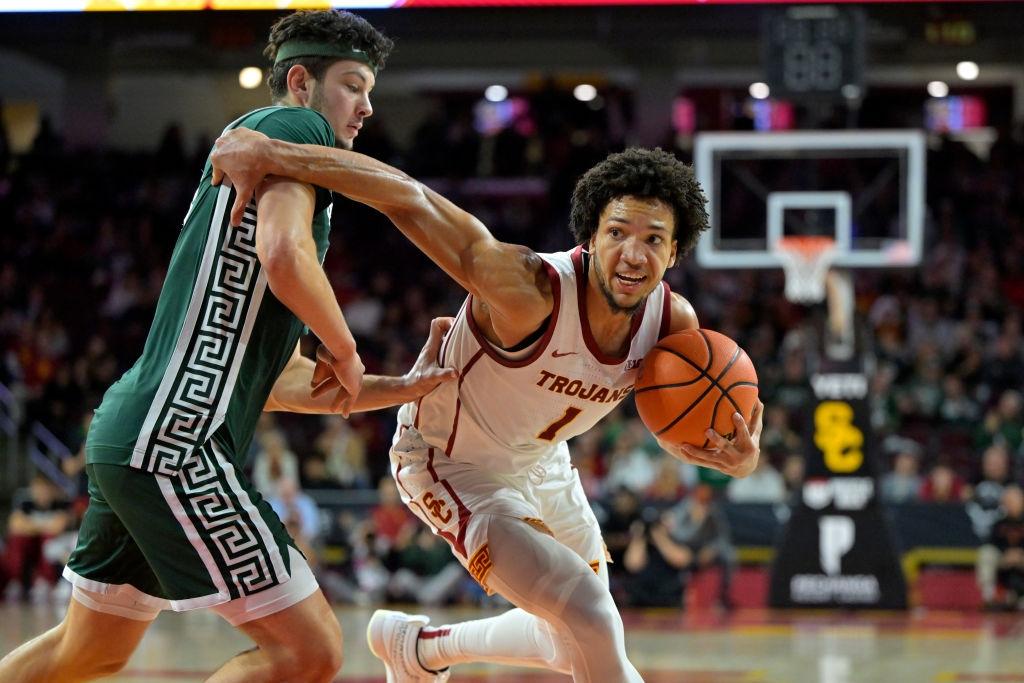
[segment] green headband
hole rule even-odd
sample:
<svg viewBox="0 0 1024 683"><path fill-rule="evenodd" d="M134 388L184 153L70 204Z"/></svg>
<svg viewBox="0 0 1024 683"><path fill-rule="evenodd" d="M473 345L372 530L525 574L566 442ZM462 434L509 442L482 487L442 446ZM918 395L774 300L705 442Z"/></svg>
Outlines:
<svg viewBox="0 0 1024 683"><path fill-rule="evenodd" d="M376 76L378 68L365 51L342 45L309 41L291 40L285 42L278 48L275 59L275 65L285 60L302 57L330 57L358 61L368 65Z"/></svg>

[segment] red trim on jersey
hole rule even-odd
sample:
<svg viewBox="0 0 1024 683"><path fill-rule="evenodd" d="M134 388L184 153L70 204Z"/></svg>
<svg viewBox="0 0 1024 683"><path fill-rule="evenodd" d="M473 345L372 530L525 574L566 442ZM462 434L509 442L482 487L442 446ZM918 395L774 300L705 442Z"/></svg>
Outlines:
<svg viewBox="0 0 1024 683"><path fill-rule="evenodd" d="M461 395L457 395L455 414L449 439L446 445L444 452L446 456L450 457L455 442L461 409ZM475 364L485 353L484 349L480 349L470 360L460 372L458 382L458 388L459 390L466 376L470 370Z"/></svg>
<svg viewBox="0 0 1024 683"><path fill-rule="evenodd" d="M663 280L663 302L661 323L658 336L659 340L663 338L669 334L671 330L671 325L672 309L671 305L672 301L670 285Z"/></svg>
<svg viewBox="0 0 1024 683"><path fill-rule="evenodd" d="M427 469L435 483L441 483L456 504L459 517L457 535L438 529L437 534L444 538L464 557L468 557L464 544L469 520L471 513L458 496L448 481L439 479L433 464L435 448L430 448L428 454Z"/></svg>
<svg viewBox="0 0 1024 683"><path fill-rule="evenodd" d="M543 265L550 282L553 300L553 307L547 322L545 332L536 344L534 351L526 357L520 360L514 360L504 357L485 336L477 324L472 313L472 294L467 298L465 312L469 329L480 346L492 360L506 367L515 368L524 367L534 362L543 355L552 336L556 325L560 307L561 289L561 283L559 275L552 265L542 259Z"/></svg>
<svg viewBox="0 0 1024 683"><path fill-rule="evenodd" d="M602 351L596 341L591 330L587 313L587 279L583 269L583 248L581 244L570 253L576 277L578 310L580 318L580 325L586 346L595 359L606 365L617 365L623 363L628 359L629 347L621 357L610 356ZM646 297L639 309L634 313L629 334L630 346L643 320L647 302Z"/></svg>

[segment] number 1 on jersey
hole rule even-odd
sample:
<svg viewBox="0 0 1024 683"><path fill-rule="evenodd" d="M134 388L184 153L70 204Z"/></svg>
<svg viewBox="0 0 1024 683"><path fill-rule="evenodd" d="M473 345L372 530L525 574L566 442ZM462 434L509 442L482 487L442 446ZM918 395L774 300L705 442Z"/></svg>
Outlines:
<svg viewBox="0 0 1024 683"><path fill-rule="evenodd" d="M572 406L568 406L562 416L552 423L538 435L539 439L550 441L554 441L557 434L561 429L567 425L581 413L581 409Z"/></svg>

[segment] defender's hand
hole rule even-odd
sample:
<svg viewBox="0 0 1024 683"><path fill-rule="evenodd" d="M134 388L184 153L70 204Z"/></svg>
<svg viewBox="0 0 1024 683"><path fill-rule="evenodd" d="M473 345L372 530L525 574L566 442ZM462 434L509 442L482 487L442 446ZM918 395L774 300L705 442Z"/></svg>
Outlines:
<svg viewBox="0 0 1024 683"><path fill-rule="evenodd" d="M455 369L441 367L439 363L440 349L444 337L454 324L454 319L450 317L440 317L432 320L427 341L421 350L413 366L404 376L408 386L415 391L417 397L427 394L440 384L454 379L459 375Z"/></svg>
<svg viewBox="0 0 1024 683"><path fill-rule="evenodd" d="M220 185L227 178L236 191L236 196L231 213L231 225L236 226L241 223L246 205L254 196L256 189L268 173L269 162L268 155L269 138L260 132L245 128L236 128L226 132L216 140L211 157L211 163L213 168L212 185Z"/></svg>
<svg viewBox="0 0 1024 683"><path fill-rule="evenodd" d="M365 369L359 355L353 352L340 359L336 358L322 343L317 349L315 365L311 381L311 397L316 398L332 390L337 392L331 406L332 411L348 417L355 400L360 390Z"/></svg>
<svg viewBox="0 0 1024 683"><path fill-rule="evenodd" d="M672 444L659 440L659 445L673 456L685 462L718 470L733 477L740 478L747 476L756 468L760 452L759 444L762 428L763 403L758 401L753 410L749 422L745 422L739 413L734 413L733 418L736 429L734 438L730 440L714 431L709 429L706 435L711 444L710 448L704 449L688 444Z"/></svg>

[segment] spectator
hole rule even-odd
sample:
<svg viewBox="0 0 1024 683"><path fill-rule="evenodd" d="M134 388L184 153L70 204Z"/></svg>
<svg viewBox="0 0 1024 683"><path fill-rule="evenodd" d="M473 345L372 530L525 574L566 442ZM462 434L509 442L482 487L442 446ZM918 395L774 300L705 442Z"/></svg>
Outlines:
<svg viewBox="0 0 1024 683"><path fill-rule="evenodd" d="M402 535L418 524L401 500L394 481L389 477L382 477L378 485L378 502L371 512L370 517L373 532L376 538L377 548L385 552L396 546Z"/></svg>
<svg viewBox="0 0 1024 683"><path fill-rule="evenodd" d="M8 521L6 545L6 557L7 573L10 578L17 580L20 587L20 596L24 601L30 597L34 578L38 581L39 585L48 589L54 585L58 577L57 568L44 556L44 547L47 542L59 536L67 530L71 521L67 502L53 483L43 475L38 474L33 477L26 495L20 500L16 500L12 513Z"/></svg>
<svg viewBox="0 0 1024 683"><path fill-rule="evenodd" d="M978 478L971 490L971 495L966 507L967 514L971 519L975 534L982 539L988 538L993 524L1001 515L1000 507L1005 488L1012 483L1009 452L1004 444L998 443L988 447L983 454Z"/></svg>
<svg viewBox="0 0 1024 683"><path fill-rule="evenodd" d="M321 514L314 500L301 490L296 479L282 476L277 482L276 493L266 499L284 524L298 548L306 558L313 571L317 571L319 554L317 550L319 544L321 528Z"/></svg>
<svg viewBox="0 0 1024 683"><path fill-rule="evenodd" d="M998 440L1003 440L1013 452L1020 449L1024 436L1024 401L1020 392L1016 390L1007 390L1000 395L995 407L988 411L976 437L976 442L980 447L984 447Z"/></svg>
<svg viewBox="0 0 1024 683"><path fill-rule="evenodd" d="M315 454L303 458L301 469L302 473L301 485L304 490L334 490L342 488L340 483L329 475L325 461L321 455Z"/></svg>
<svg viewBox="0 0 1024 683"><path fill-rule="evenodd" d="M696 488L689 497L672 508L666 513L665 522L670 538L687 551L682 567L688 574L707 567L716 566L722 571L719 587L719 604L728 610L732 605L730 594L732 577L736 566L736 553L731 541L730 529L727 520L713 499L713 490L710 486L702 485Z"/></svg>
<svg viewBox="0 0 1024 683"><path fill-rule="evenodd" d="M453 557L449 546L424 525L417 525L413 528L412 539L396 552L398 567L392 575L388 588L388 594L391 599L403 602L413 602L428 606L438 606L446 604L458 594L466 576L465 571Z"/></svg>
<svg viewBox="0 0 1024 683"><path fill-rule="evenodd" d="M357 429L340 415L327 415L323 417L324 430L316 439L315 448L323 457L328 475L344 488L370 488L369 473L366 466L366 441Z"/></svg>
<svg viewBox="0 0 1024 683"><path fill-rule="evenodd" d="M782 474L786 489L787 497L791 504L798 502L801 499L805 468L805 461L803 456L797 453L791 453L784 458L782 470Z"/></svg>
<svg viewBox="0 0 1024 683"><path fill-rule="evenodd" d="M640 497L624 485L614 490L604 503L598 505L596 510L602 529L602 533L610 559L608 567L613 594L620 595L627 574L623 556L630 544L634 523L641 520Z"/></svg>
<svg viewBox="0 0 1024 683"><path fill-rule="evenodd" d="M776 404L766 406L764 413L765 419L760 443L762 452L799 449L801 442L799 435L790 427L789 414L784 406Z"/></svg>
<svg viewBox="0 0 1024 683"><path fill-rule="evenodd" d="M645 492L645 498L648 503L659 507L674 504L683 498L687 488L682 477L682 470L687 466L664 453L660 453L653 458L657 469L654 480Z"/></svg>
<svg viewBox="0 0 1024 683"><path fill-rule="evenodd" d="M657 473L656 465L648 444L654 440L639 419L629 419L612 448L608 474L605 480L605 485L612 489L624 486L641 495L653 482Z"/></svg>
<svg viewBox="0 0 1024 683"><path fill-rule="evenodd" d="M769 457L762 455L755 470L748 477L741 479L735 479L730 482L727 489L727 497L730 502L741 503L780 503L785 501L787 496L786 483L782 475L772 465Z"/></svg>
<svg viewBox="0 0 1024 683"><path fill-rule="evenodd" d="M253 484L265 497L275 493L279 482L284 479L298 481L300 476L298 458L289 448L284 433L275 429L266 431L258 436L260 447L255 459L252 474Z"/></svg>
<svg viewBox="0 0 1024 683"><path fill-rule="evenodd" d="M917 501L921 491L923 483L919 470L922 447L916 442L910 439L896 437L887 441L887 445L895 451L892 463L892 470L883 475L880 482L880 494L883 502L896 504Z"/></svg>
<svg viewBox="0 0 1024 683"><path fill-rule="evenodd" d="M646 511L642 519L635 520L630 528L629 539L623 558L623 564L626 574L624 583L626 603L633 607L681 607L683 599L683 583L681 571L692 562L692 552L671 539L664 518L652 508Z"/></svg>
<svg viewBox="0 0 1024 683"><path fill-rule="evenodd" d="M939 417L944 424L952 426L964 427L975 424L980 416L980 407L967 393L962 378L949 374L943 380L943 394L939 409Z"/></svg>
<svg viewBox="0 0 1024 683"><path fill-rule="evenodd" d="M987 606L1019 609L1024 608L1024 492L1016 484L1005 487L1002 500L1003 514L993 525L988 544L979 553L978 574L980 589Z"/></svg>
<svg viewBox="0 0 1024 683"><path fill-rule="evenodd" d="M932 503L963 503L968 492L963 479L953 469L949 464L939 462L933 467L922 484L919 495L920 501Z"/></svg>

